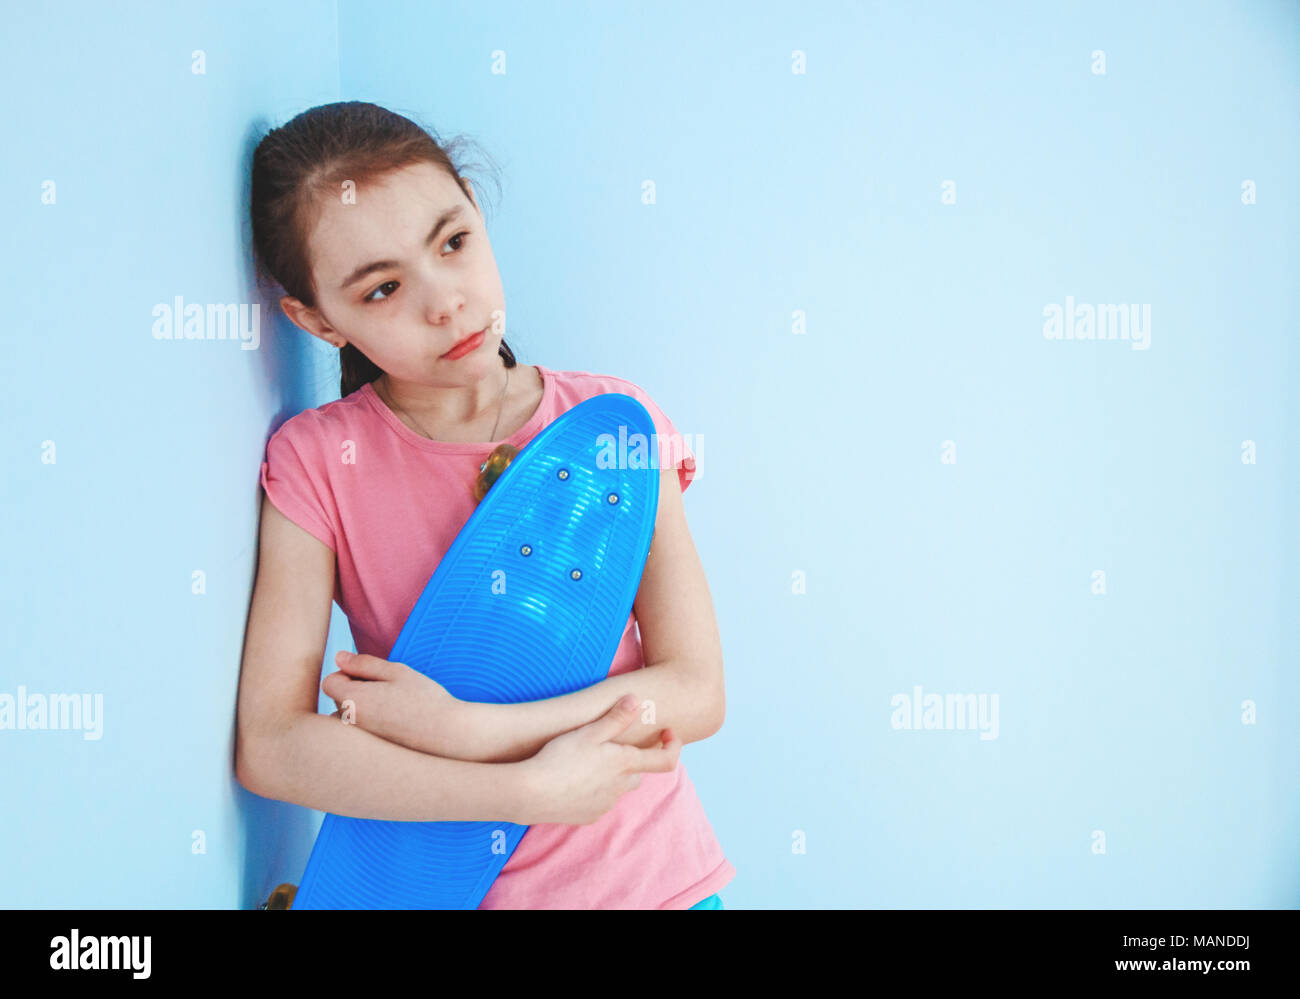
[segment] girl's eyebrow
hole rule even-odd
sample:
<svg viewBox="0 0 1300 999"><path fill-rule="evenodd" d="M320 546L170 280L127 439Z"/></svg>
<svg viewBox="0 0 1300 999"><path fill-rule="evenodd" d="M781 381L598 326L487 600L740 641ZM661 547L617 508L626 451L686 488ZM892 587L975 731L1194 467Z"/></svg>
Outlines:
<svg viewBox="0 0 1300 999"><path fill-rule="evenodd" d="M355 269L339 286L340 290L344 290L373 272L398 266L398 261L384 260L365 264ZM425 243L426 248L435 242L440 232L446 225L462 216L463 212L462 206L458 205L445 211L440 215L426 238Z"/></svg>

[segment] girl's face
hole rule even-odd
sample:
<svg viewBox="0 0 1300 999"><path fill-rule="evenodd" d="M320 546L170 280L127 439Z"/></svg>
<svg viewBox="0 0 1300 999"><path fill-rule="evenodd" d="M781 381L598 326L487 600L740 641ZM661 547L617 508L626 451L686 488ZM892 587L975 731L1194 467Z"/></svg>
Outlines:
<svg viewBox="0 0 1300 999"><path fill-rule="evenodd" d="M354 191L354 203L346 203L343 194L324 203L308 244L319 303L313 311L287 295L281 304L298 325L339 348L351 341L392 379L432 387L470 386L501 366L498 347L505 333L503 288L475 197L466 198L454 179L432 164L420 163L393 172ZM455 359L445 356L459 342L485 329L480 344Z"/></svg>

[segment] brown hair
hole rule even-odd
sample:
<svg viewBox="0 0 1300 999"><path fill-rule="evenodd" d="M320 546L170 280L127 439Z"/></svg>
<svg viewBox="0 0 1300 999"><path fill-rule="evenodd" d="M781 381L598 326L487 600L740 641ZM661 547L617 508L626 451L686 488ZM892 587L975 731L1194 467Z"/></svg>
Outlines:
<svg viewBox="0 0 1300 999"><path fill-rule="evenodd" d="M318 198L335 197L345 179L359 184L420 161L431 163L447 172L469 198L469 188L450 154L459 151L465 140L458 138L442 145L433 132L406 117L371 103L351 100L318 106L302 112L261 139L252 156L250 203L253 251L258 276L269 278L309 308L317 305L306 238L320 209ZM340 395L346 396L382 375L383 371L350 342L340 350ZM516 366L515 356L503 339L498 351L507 369Z"/></svg>

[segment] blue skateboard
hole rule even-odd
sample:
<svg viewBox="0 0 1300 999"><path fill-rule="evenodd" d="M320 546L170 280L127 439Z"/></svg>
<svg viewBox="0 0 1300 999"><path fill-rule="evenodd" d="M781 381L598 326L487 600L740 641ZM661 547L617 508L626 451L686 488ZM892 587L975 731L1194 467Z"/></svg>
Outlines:
<svg viewBox="0 0 1300 999"><path fill-rule="evenodd" d="M632 396L611 392L582 401L545 427L501 471L436 568L387 657L431 677L461 700L512 704L560 696L605 680L633 605L653 535L659 491L658 468L618 468L620 427L626 441L639 432L651 443L656 428L646 409ZM406 822L363 819L327 813L293 901L292 909L476 909L529 827L505 821Z"/></svg>

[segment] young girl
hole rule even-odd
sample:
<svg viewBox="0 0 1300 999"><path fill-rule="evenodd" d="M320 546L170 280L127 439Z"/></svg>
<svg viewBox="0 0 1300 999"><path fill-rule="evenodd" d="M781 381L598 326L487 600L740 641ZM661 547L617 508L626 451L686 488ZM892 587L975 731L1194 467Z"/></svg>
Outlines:
<svg viewBox="0 0 1300 999"><path fill-rule="evenodd" d="M370 103L347 102L312 108L264 137L254 153L251 189L252 234L259 271L285 289L280 305L296 325L340 350L341 399L289 418L267 443L258 572L248 623L238 701L237 770L240 782L255 793L342 815L410 821L511 821L530 826L479 908L722 908L717 892L734 877L678 755L682 744L706 738L721 727L725 709L721 646L707 583L686 524L681 497L695 465L689 447L665 462L665 442L681 442L675 427L642 388L619 377L520 364L504 341L504 294L476 196L434 137L412 121ZM633 609L605 681L564 696L521 704L464 703L412 668L384 660L432 573L475 508L482 464L501 442L520 449L553 419L585 399L608 391L632 395L652 414L660 444L661 490L654 536ZM317 712L317 691L332 599L348 616L358 654L342 653L320 689L349 711L350 723Z"/></svg>

